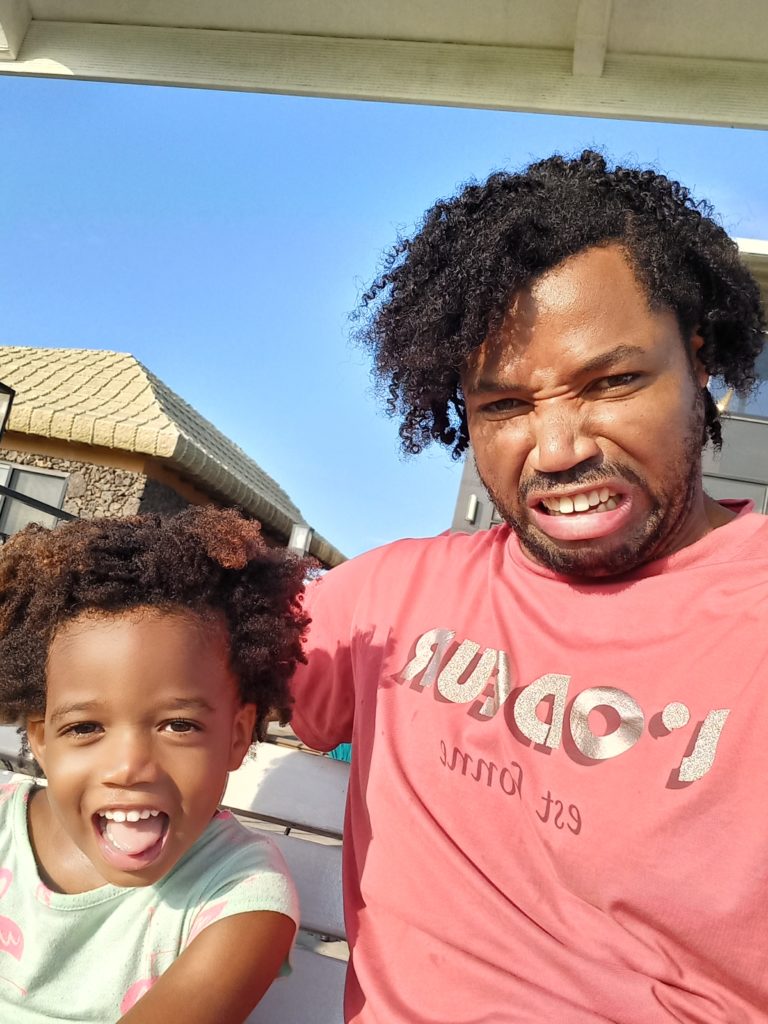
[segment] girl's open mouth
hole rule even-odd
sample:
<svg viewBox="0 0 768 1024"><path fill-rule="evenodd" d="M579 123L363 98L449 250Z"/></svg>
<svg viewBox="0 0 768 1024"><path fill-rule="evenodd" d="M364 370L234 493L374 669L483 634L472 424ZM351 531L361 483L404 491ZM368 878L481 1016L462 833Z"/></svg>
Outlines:
<svg viewBox="0 0 768 1024"><path fill-rule="evenodd" d="M94 824L103 856L113 867L126 871L136 871L147 867L160 856L168 833L169 815L152 807L127 809L119 808L102 810L93 816Z"/></svg>

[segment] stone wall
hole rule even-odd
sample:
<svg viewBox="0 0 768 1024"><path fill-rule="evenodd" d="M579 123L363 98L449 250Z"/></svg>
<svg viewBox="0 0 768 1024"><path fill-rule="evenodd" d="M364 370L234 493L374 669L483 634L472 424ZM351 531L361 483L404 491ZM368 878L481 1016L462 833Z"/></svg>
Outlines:
<svg viewBox="0 0 768 1024"><path fill-rule="evenodd" d="M74 460L46 456L0 448L0 462L8 463L50 470L67 475L67 488L63 505L64 510L86 519L110 516L125 516L146 512L170 515L187 508L191 503L170 487L141 473ZM263 538L269 547L285 547L285 540L264 529Z"/></svg>
<svg viewBox="0 0 768 1024"><path fill-rule="evenodd" d="M0 461L56 471L68 475L67 488L63 505L64 510L85 518L131 515L138 512L146 481L144 474L80 461L46 456L0 448Z"/></svg>
<svg viewBox="0 0 768 1024"><path fill-rule="evenodd" d="M165 515L171 515L188 507L190 503L171 488L151 478L145 478L145 486L140 500L139 509L141 513L150 512Z"/></svg>

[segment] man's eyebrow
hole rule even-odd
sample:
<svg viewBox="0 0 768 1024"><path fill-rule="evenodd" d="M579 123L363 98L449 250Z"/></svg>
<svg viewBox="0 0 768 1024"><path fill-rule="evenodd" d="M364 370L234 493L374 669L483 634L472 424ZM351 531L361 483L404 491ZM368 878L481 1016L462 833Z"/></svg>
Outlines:
<svg viewBox="0 0 768 1024"><path fill-rule="evenodd" d="M623 360L645 356L647 353L645 349L638 345L621 344L586 361L577 368L577 374L587 374L601 371L610 368ZM521 391L525 390L522 386L502 378L481 376L475 381L471 382L467 390L474 394L497 393L503 391Z"/></svg>
<svg viewBox="0 0 768 1024"><path fill-rule="evenodd" d="M645 348L635 345L622 344L589 360L581 366L579 372L588 373L606 369L623 360L647 355Z"/></svg>

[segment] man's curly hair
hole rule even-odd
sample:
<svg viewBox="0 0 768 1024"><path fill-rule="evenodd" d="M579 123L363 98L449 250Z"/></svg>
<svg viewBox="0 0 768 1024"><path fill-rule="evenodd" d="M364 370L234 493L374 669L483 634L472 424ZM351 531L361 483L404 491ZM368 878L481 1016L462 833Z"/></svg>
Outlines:
<svg viewBox="0 0 768 1024"><path fill-rule="evenodd" d="M58 628L84 614L115 615L141 607L175 613L190 613L204 620L224 620L229 634L230 665L238 681L241 700L258 706L253 740L263 739L271 711L286 721L291 710L287 684L297 661L304 661L300 642L308 620L299 605L306 563L279 550L265 547L258 523L244 519L237 511L202 507L190 508L168 519L155 515L75 521L50 530L32 524L11 538L0 550L0 714L5 721L23 723L30 715L45 715L46 663L51 642Z"/></svg>
<svg viewBox="0 0 768 1024"><path fill-rule="evenodd" d="M363 296L357 335L374 356L374 380L387 397L388 413L402 417L400 436L405 453L416 454L434 440L452 448L457 459L470 443L460 378L468 357L500 323L514 293L567 258L593 246L620 243L647 292L651 309L675 311L684 340L698 329L705 342L698 354L709 374L742 394L755 385L755 360L763 344L764 317L757 284L739 258L737 246L713 219L710 205L693 199L686 187L650 170L620 167L610 170L603 155L589 150L572 160L557 156L532 164L522 173L494 172L484 184L470 183L454 198L435 203L412 238L402 238L386 256L383 272ZM705 392L706 432L717 446L721 443L719 414L709 392Z"/></svg>

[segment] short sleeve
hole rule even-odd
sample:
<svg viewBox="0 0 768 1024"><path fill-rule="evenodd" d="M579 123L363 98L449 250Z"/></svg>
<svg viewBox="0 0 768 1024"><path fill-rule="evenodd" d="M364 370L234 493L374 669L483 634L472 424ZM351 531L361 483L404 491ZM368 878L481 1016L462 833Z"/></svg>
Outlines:
<svg viewBox="0 0 768 1024"><path fill-rule="evenodd" d="M292 726L301 740L313 749L329 750L342 743L351 741L355 701L351 648L354 614L355 581L360 573L357 559L331 571L308 587L304 600L306 609L311 619L304 647L307 663L298 666L291 684L294 703Z"/></svg>
<svg viewBox="0 0 768 1024"><path fill-rule="evenodd" d="M220 852L218 862L205 887L205 891L190 910L183 946L187 946L207 926L226 917L248 912L271 911L287 915L299 926L299 906L297 893L281 853L267 837L254 834L243 826L228 812L219 812L216 821L220 835L217 845Z"/></svg>

